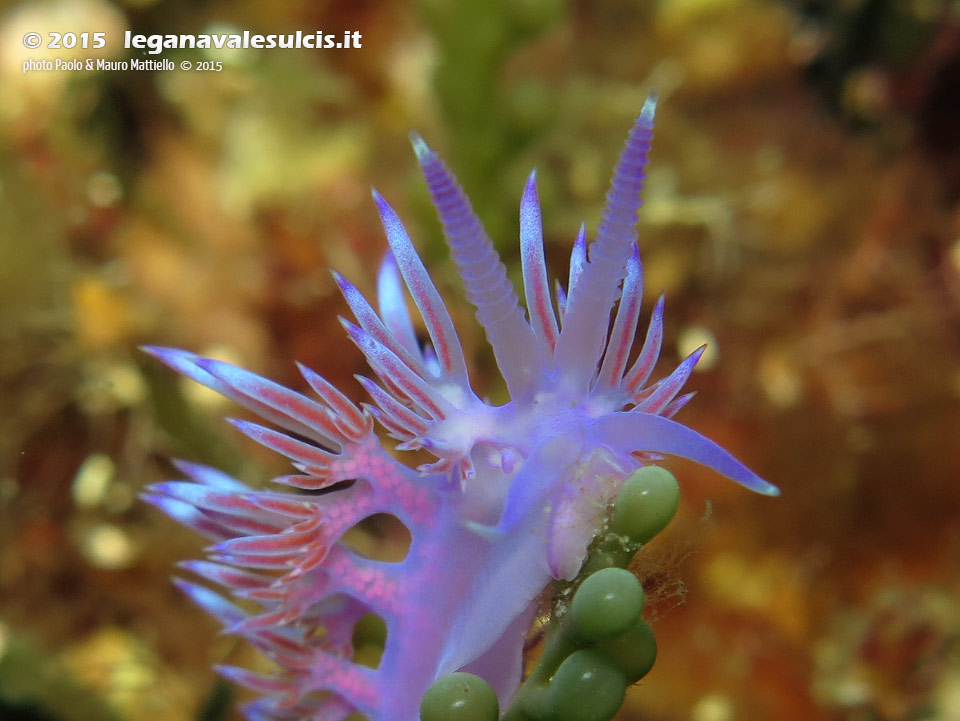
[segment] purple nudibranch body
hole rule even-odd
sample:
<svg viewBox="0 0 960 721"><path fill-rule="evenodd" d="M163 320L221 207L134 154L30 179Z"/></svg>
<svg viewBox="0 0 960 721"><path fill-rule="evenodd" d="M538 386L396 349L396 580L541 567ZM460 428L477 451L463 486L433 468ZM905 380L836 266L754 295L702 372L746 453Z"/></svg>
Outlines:
<svg viewBox="0 0 960 721"><path fill-rule="evenodd" d="M373 721L415 721L422 695L434 679L461 669L480 675L492 685L505 708L521 682L523 642L541 594L553 579L574 579L602 518L625 478L641 465L666 453L696 461L761 494L779 492L716 444L671 418L693 395L678 395L702 352L698 350L660 381L648 383L661 349L663 300L656 303L636 360L629 362L640 315L642 270L636 244L636 226L656 103L651 95L633 127L617 164L596 237L588 249L583 228L574 244L567 287L551 294L544 258L541 216L534 173L528 179L520 205L520 239L525 311L490 240L450 171L417 135L412 141L466 293L490 344L512 400L498 407L484 402L470 386L467 362L448 312L396 213L378 193L373 194L390 247L379 273L377 311L344 277L334 274L357 323L342 322L381 382L358 378L374 402L358 407L309 368L300 369L317 398L296 393L240 368L175 349L146 349L166 364L257 413L272 425L232 421L240 431L291 459L297 473L273 480L293 491L255 490L212 468L185 462L177 466L191 480L152 485L145 497L168 514L213 540L208 560L185 563L186 568L236 598L252 602L260 611L251 613L204 585L180 580L178 585L231 632L245 637L278 665L273 675L223 666L222 675L263 694L244 710L252 721L339 721L357 710ZM365 559L341 541L345 531L377 512L395 515L410 531L412 545L402 563ZM351 638L356 621L372 611L386 622L384 653L376 670L353 662ZM426 449L436 460L414 469L402 464L375 434L376 423L405 450ZM419 343L407 308L407 291L423 319L430 344Z"/></svg>

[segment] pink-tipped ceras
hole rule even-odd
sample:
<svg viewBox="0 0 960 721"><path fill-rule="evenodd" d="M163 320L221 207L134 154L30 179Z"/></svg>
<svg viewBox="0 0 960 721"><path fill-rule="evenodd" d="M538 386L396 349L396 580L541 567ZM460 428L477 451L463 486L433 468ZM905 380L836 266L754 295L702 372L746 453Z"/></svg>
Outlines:
<svg viewBox="0 0 960 721"><path fill-rule="evenodd" d="M178 467L192 480L151 486L147 498L170 515L214 540L208 559L185 566L235 597L257 603L260 612L251 614L202 585L181 580L180 586L233 633L241 634L277 664L278 672L267 676L236 668L221 668L222 674L264 695L246 709L249 719L339 721L357 710L373 721L414 721L423 692L436 678L461 669L480 675L494 687L504 708L521 681L523 642L541 594L552 579L573 579L606 509L628 474L657 454L677 455L699 462L762 494L778 492L709 439L670 419L693 395L678 395L701 354L697 350L664 379L647 384L661 348L663 298L655 306L638 356L628 363L639 320L642 277L635 230L655 110L652 96L645 104L616 167L596 239L588 246L582 229L573 247L567 290L551 293L544 261L541 216L534 174L528 179L520 205L520 240L526 311L522 307L493 246L452 174L417 135L413 144L467 296L490 343L512 400L502 406L487 405L470 386L467 363L451 318L393 208L373 193L391 250L378 273L378 311L342 276L335 277L358 324L342 322L381 383L359 378L375 404L359 408L312 370L300 368L317 399L301 395L239 368L175 349L147 349L164 363L261 415L272 427L234 420L240 431L291 459L298 473L273 480L303 492L256 491L211 468L183 462ZM392 514L410 529L411 545L404 561L394 564L362 557L340 540L350 527L378 512ZM355 622L372 611L384 620L388 635L377 669L354 663L351 639ZM375 433L374 420L405 450L425 449L437 459L414 470L399 462ZM407 308L404 285L423 319L430 344L419 343Z"/></svg>

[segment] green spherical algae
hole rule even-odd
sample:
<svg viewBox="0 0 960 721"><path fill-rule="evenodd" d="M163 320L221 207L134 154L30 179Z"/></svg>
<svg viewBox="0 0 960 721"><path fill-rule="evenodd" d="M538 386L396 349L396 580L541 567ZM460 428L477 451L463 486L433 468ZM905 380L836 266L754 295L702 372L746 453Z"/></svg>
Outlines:
<svg viewBox="0 0 960 721"><path fill-rule="evenodd" d="M559 666L548 687L548 701L551 717L557 721L609 721L619 710L625 696L627 681L616 662L605 653L595 649L581 649L568 656Z"/></svg>
<svg viewBox="0 0 960 721"><path fill-rule="evenodd" d="M386 625L383 619L375 613L368 613L361 617L354 626L352 637L352 642L354 646L358 646L364 643L376 644L382 646L385 644L387 633Z"/></svg>
<svg viewBox="0 0 960 721"><path fill-rule="evenodd" d="M491 686L481 677L465 672L457 672L436 680L427 690L421 702L420 711L420 721L497 721L499 714L499 706L497 697Z"/></svg>
<svg viewBox="0 0 960 721"><path fill-rule="evenodd" d="M597 647L615 660L623 672L628 683L632 684L644 677L651 669L656 659L657 651L657 643L652 630L647 624L641 621L624 633L614 638L599 643Z"/></svg>
<svg viewBox="0 0 960 721"><path fill-rule="evenodd" d="M676 512L679 501L679 487L675 478L670 472L657 466L647 466L636 471L625 481L615 504L611 528L614 532L625 535L639 543L646 543L665 528Z"/></svg>
<svg viewBox="0 0 960 721"><path fill-rule="evenodd" d="M588 576L575 592L570 610L577 637L589 641L598 641L615 637L627 631L637 622L644 606L644 593L639 580L627 570L615 567L602 569Z"/></svg>

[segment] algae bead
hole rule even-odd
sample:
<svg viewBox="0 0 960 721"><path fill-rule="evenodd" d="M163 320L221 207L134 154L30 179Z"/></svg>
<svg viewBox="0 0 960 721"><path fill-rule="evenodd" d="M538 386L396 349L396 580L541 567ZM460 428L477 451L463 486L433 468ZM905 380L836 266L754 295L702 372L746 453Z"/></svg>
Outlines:
<svg viewBox="0 0 960 721"><path fill-rule="evenodd" d="M582 649L573 653L562 662L550 682L547 698L552 720L561 721L609 721L619 710L625 695L627 682L616 662L603 652L593 649Z"/></svg>
<svg viewBox="0 0 960 721"><path fill-rule="evenodd" d="M420 721L497 721L499 714L499 706L497 697L491 686L483 679L478 676L463 672L457 672L436 680L427 690L420 704Z"/></svg>
<svg viewBox="0 0 960 721"><path fill-rule="evenodd" d="M570 610L577 637L590 641L598 641L615 637L625 632L635 624L644 606L644 593L639 580L629 571L619 568L606 568L593 573L584 580L574 595Z"/></svg>
<svg viewBox="0 0 960 721"><path fill-rule="evenodd" d="M639 543L646 543L665 528L676 512L679 501L679 487L675 478L668 470L655 466L647 466L633 473L625 482L615 504L611 528L614 532L625 535Z"/></svg>
<svg viewBox="0 0 960 721"><path fill-rule="evenodd" d="M632 684L644 677L651 669L656 659L657 651L657 643L652 630L645 622L639 622L623 634L598 644L598 648L606 653L617 662L624 674L628 683Z"/></svg>

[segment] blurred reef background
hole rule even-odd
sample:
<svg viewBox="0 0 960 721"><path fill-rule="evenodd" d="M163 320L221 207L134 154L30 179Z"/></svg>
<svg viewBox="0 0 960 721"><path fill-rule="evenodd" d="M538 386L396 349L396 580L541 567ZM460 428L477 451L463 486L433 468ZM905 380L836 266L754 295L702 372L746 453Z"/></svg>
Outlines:
<svg viewBox="0 0 960 721"><path fill-rule="evenodd" d="M168 457L203 460L254 483L286 471L284 462L244 441L221 418L240 409L167 372L136 349L141 344L173 345L226 359L301 389L295 359L313 367L356 399L363 395L352 377L364 367L336 320L346 310L327 269L333 266L369 292L385 244L368 191L372 183L397 207L450 303L470 358L476 387L485 389L491 362L447 259L406 135L416 127L459 175L511 269L518 275L517 212L524 176L538 166L549 263L562 276L580 220L595 228L612 163L649 88L659 88L661 101L640 242L647 278L647 312L661 290L667 293L665 368L704 341L711 347L689 385L699 396L682 417L784 490L781 499L759 498L690 464L669 462L683 489L679 517L640 559L661 654L652 673L629 694L622 721L957 721L960 716L960 5L954 0L505 0L487 3L324 1L275 3L167 0L63 0L0 5L0 720L50 721L236 721L234 691L217 681L210 663L259 663L169 584L176 561L196 557L202 542L137 500L142 485L175 476ZM228 32L358 31L364 47L350 50L166 51L158 58L222 61L218 72L20 72L25 58L126 57L122 33ZM110 41L101 51L27 51L21 41L27 31L105 31ZM392 529L370 526L365 543L390 545Z"/></svg>

